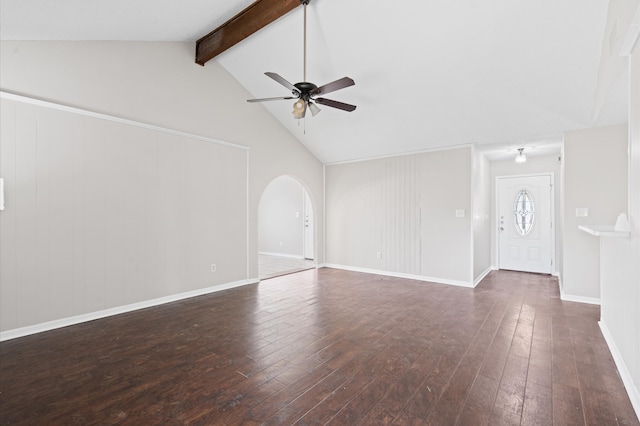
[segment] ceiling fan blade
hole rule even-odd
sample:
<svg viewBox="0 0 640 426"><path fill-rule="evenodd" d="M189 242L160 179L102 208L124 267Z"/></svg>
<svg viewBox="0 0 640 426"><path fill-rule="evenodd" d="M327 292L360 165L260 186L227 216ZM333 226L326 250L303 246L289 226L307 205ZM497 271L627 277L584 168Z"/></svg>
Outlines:
<svg viewBox="0 0 640 426"><path fill-rule="evenodd" d="M265 76L266 75L282 85L292 91L292 93L300 93L300 91L292 84L286 80L278 74L273 72L265 72Z"/></svg>
<svg viewBox="0 0 640 426"><path fill-rule="evenodd" d="M276 97L264 98L252 99L248 99L247 102L253 103L257 102L272 101L278 100L282 100L297 99L294 97L290 96L288 97Z"/></svg>
<svg viewBox="0 0 640 426"><path fill-rule="evenodd" d="M316 98L315 101L320 104L339 109L350 112L355 110L357 106L329 99L320 98Z"/></svg>
<svg viewBox="0 0 640 426"><path fill-rule="evenodd" d="M350 86L355 85L354 80L348 77L344 77L342 78L326 84L317 88L310 92L311 95L322 95L342 89Z"/></svg>

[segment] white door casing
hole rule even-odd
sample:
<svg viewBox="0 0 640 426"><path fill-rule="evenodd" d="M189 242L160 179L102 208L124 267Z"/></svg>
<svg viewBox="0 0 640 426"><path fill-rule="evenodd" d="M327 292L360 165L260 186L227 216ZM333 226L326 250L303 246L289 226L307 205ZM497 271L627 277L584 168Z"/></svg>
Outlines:
<svg viewBox="0 0 640 426"><path fill-rule="evenodd" d="M304 202L304 255L305 259L314 260L314 223L313 208L310 197L307 191L305 189L304 194L305 199Z"/></svg>
<svg viewBox="0 0 640 426"><path fill-rule="evenodd" d="M498 264L499 269L503 269L550 274L552 270L552 246L553 236L552 223L553 187L551 174L542 175L513 177L498 177L496 186L497 202Z"/></svg>

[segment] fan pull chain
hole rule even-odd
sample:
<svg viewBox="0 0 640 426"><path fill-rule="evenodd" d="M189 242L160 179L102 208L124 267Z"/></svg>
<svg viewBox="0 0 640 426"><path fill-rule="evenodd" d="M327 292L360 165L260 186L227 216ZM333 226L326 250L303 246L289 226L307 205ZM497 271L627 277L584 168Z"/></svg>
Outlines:
<svg viewBox="0 0 640 426"><path fill-rule="evenodd" d="M303 119L297 120L296 119L298 127L300 127L300 123L302 120L303 124L303 134L306 135L306 117L301 118Z"/></svg>

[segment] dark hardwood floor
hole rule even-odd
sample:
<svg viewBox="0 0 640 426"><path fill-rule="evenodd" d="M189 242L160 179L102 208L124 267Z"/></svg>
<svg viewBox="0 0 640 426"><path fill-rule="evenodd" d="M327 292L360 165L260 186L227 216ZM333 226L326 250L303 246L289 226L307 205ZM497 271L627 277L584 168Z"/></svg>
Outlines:
<svg viewBox="0 0 640 426"><path fill-rule="evenodd" d="M597 324L599 307L560 301L557 281L549 276L501 271L491 273L475 290L330 269L318 269L281 277L252 285L0 343L0 420L2 424L56 425L91 424L170 425L332 424L337 425L415 424L470 425L639 425Z"/></svg>

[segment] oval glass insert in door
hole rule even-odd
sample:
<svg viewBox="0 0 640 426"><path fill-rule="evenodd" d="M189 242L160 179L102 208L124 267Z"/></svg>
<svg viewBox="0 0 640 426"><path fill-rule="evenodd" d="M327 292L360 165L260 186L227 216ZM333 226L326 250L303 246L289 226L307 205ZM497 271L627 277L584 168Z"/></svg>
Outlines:
<svg viewBox="0 0 640 426"><path fill-rule="evenodd" d="M533 199L527 190L524 189L519 191L515 198L514 207L514 222L516 229L521 236L527 236L531 231L533 227L535 215L535 211Z"/></svg>

